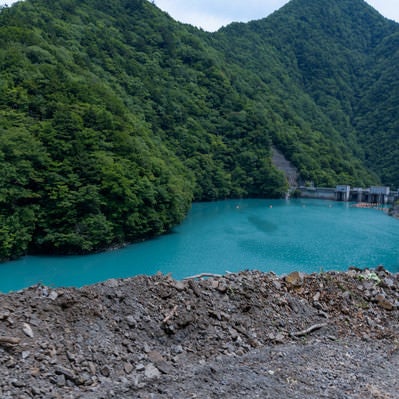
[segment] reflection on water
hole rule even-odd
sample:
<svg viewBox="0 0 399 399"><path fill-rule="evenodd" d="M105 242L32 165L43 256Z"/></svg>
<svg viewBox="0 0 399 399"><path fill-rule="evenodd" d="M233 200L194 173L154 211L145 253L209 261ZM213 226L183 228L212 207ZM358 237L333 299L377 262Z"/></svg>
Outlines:
<svg viewBox="0 0 399 399"><path fill-rule="evenodd" d="M253 215L255 216L249 216L248 218L248 222L254 226L261 232L268 233L272 233L272 232L277 230L278 226L277 224L271 222L271 221L258 216Z"/></svg>

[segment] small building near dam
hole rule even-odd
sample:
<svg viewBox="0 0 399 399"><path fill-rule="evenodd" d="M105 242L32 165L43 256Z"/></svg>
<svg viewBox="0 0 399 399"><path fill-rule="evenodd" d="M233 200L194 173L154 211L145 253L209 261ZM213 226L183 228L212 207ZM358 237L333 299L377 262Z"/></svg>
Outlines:
<svg viewBox="0 0 399 399"><path fill-rule="evenodd" d="M337 185L335 191L335 200L340 201L349 201L351 197L351 189L349 185Z"/></svg>

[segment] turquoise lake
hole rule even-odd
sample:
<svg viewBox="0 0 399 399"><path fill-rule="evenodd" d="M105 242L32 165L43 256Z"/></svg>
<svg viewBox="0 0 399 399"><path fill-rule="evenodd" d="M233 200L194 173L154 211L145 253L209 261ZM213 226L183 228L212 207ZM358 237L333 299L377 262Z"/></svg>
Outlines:
<svg viewBox="0 0 399 399"><path fill-rule="evenodd" d="M399 221L379 210L354 208L346 203L318 200L231 200L218 202L194 204L186 220L168 235L113 251L87 256L55 257L47 256L28 256L16 261L0 264L0 292L8 292L39 283L55 287L64 286L81 286L113 278L130 277L139 274L171 273L177 279L204 272L215 273L235 272L248 269L254 269L284 274L296 270L310 273L331 270L346 270L350 265L364 268L382 265L392 272L399 272Z"/></svg>

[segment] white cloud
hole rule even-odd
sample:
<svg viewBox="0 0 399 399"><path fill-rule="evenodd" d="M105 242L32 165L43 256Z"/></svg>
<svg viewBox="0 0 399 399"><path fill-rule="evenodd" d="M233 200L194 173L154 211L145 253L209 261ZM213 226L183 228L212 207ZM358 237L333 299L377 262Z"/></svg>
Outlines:
<svg viewBox="0 0 399 399"><path fill-rule="evenodd" d="M245 0L213 0L155 0L155 4L160 8L168 12L174 19L197 26L209 31L217 30L220 27L232 22L246 22L250 20L263 18L286 3L288 0Z"/></svg>
<svg viewBox="0 0 399 399"><path fill-rule="evenodd" d="M204 1L202 2L193 0L189 1L179 0L155 0L155 4L161 9L167 12L170 16L179 21L185 23L208 30L216 30L221 26L228 24L231 20L222 9L212 6L212 2Z"/></svg>

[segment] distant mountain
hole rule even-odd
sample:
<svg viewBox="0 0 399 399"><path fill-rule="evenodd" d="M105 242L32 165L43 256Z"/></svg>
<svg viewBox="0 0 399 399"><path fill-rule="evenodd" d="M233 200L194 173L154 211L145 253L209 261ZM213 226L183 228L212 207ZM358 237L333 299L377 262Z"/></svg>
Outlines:
<svg viewBox="0 0 399 399"><path fill-rule="evenodd" d="M295 0L265 19L244 24L233 24L212 34L178 23L147 0L26 0L0 11L0 259L8 259L28 252L65 253L88 253L163 233L183 219L193 200L210 200L239 197L278 197L284 194L288 185L284 175L272 164L273 147L296 167L302 181L312 181L318 185L352 184L359 185L382 183L398 186L398 78L397 73L399 25L382 17L362 0Z"/></svg>

